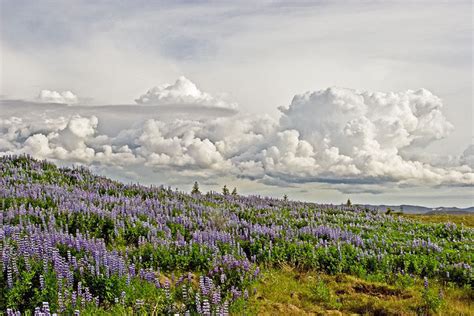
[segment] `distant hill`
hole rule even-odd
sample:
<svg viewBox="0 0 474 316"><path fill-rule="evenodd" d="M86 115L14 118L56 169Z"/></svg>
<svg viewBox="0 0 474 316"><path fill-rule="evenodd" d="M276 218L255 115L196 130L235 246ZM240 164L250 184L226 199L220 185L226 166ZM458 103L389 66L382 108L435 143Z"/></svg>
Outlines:
<svg viewBox="0 0 474 316"><path fill-rule="evenodd" d="M474 206L466 208L450 207L435 207L435 208L413 205L359 205L359 206L371 209L378 210L381 212L386 212L388 208L394 211L403 211L403 213L410 214L454 214L458 215L469 214L474 214Z"/></svg>

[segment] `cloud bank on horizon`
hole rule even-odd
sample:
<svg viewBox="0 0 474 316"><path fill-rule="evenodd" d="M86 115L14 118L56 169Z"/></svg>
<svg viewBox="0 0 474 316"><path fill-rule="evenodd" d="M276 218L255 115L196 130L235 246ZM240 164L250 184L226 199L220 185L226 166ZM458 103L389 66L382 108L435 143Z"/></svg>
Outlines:
<svg viewBox="0 0 474 316"><path fill-rule="evenodd" d="M414 160L414 153L422 153L425 147L448 136L454 128L442 112L443 104L441 99L426 89L412 90L401 92L374 92L332 87L296 95L288 106L280 108L280 119L274 119L265 115L250 116L246 112L224 117L218 113L207 118L185 117L150 118L146 115L130 116L128 124L115 132L99 132L116 123L113 117L99 119L97 115L87 115L101 108L92 106L86 116L82 107L68 107L69 112L61 112L61 107L46 111L38 103L36 112L28 102L29 111L22 111L21 104L14 105L18 113L0 114L0 154L16 154L27 153L37 157L69 162L100 165L120 169L134 167L169 173L187 184L197 177L206 178L232 177L246 179L272 185L287 185L307 183L350 184L362 191L367 184L428 187L445 186L474 186L474 153L471 146L459 157L450 157L450 165L437 161L430 161L420 156ZM195 107L225 107L236 108L236 104L224 101L198 89L196 85L184 77L180 77L173 85L162 85L150 90L135 101L139 104L154 106L159 114L160 105L185 104ZM72 104L77 96L50 92L40 94L42 102ZM0 109L10 107L9 101L3 100Z"/></svg>
<svg viewBox="0 0 474 316"><path fill-rule="evenodd" d="M69 91L65 91L61 92L48 90L41 90L37 98L38 102L47 103L69 104L76 104L79 102L78 98L73 92Z"/></svg>

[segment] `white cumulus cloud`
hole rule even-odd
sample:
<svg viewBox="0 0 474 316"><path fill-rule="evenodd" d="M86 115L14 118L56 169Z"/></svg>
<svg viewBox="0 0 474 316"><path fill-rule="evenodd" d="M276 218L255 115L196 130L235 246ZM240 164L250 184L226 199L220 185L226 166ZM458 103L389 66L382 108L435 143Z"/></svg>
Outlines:
<svg viewBox="0 0 474 316"><path fill-rule="evenodd" d="M71 104L75 104L78 103L78 98L75 94L70 91L66 91L60 92L48 90L41 90L38 96L38 100L41 102L46 103Z"/></svg>
<svg viewBox="0 0 474 316"><path fill-rule="evenodd" d="M298 140L307 142L315 152L308 157L315 159L313 166L305 169L309 179L313 176L331 179L375 179L379 181L412 182L420 182L426 181L433 184L452 183L452 182L469 183L473 181L473 173L466 176L453 171L437 169L425 163L405 159L403 151L409 149L422 150L427 145L450 134L453 128L441 111L443 102L429 91L424 89L394 93L371 92L340 88L329 88L295 96L290 105L281 109L280 129L285 130L294 130L298 132ZM294 159L286 160L286 166L278 166L278 170L290 169L288 176L297 176L297 168L293 167ZM298 157L294 148L291 157ZM305 176L300 181L306 181Z"/></svg>
<svg viewBox="0 0 474 316"><path fill-rule="evenodd" d="M138 104L149 105L164 105L185 104L189 104L213 107L230 108L234 109L238 107L236 103L228 102L221 98L212 96L208 93L202 91L191 81L183 76L178 78L174 84L165 84L152 88L135 100Z"/></svg>
<svg viewBox="0 0 474 316"><path fill-rule="evenodd" d="M267 116L252 116L241 114L236 116L197 118L176 116L163 120L158 117L148 118L148 113L127 116L126 125L119 124L115 115L106 116L93 107L69 107L64 116L53 117L49 111L35 110L40 112L33 116L34 106L22 116L0 116L0 153L29 153L37 157L115 167L122 170L133 168L149 169L189 181L198 176L204 178L235 177L288 186L305 183L325 183L340 187L355 186L355 190L374 189L373 185L410 186L474 186L474 175L472 161L472 146L458 157L451 157L443 164L443 157L424 159L426 146L449 135L453 127L442 113L443 104L440 98L425 89L383 93L340 88L329 88L295 96L290 104L281 110L281 119L275 120ZM165 87L155 94L162 104L181 99L203 105L205 97L194 85L186 88L186 81L173 86L185 85L180 88ZM110 133L108 126L123 126L118 133Z"/></svg>

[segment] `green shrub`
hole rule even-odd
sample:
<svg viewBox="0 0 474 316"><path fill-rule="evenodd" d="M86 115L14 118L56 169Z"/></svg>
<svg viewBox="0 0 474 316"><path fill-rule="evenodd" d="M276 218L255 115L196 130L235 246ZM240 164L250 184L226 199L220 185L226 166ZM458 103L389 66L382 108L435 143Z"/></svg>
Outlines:
<svg viewBox="0 0 474 316"><path fill-rule="evenodd" d="M342 304L338 301L336 296L331 292L331 290L323 280L319 279L315 284L310 287L311 294L311 298L316 302L320 303L326 307L329 308L340 308Z"/></svg>

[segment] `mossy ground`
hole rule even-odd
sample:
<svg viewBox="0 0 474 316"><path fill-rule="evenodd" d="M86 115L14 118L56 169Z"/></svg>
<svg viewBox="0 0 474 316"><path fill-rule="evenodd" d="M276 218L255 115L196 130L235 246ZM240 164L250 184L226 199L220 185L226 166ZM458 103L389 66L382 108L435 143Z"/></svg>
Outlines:
<svg viewBox="0 0 474 316"><path fill-rule="evenodd" d="M423 287L423 280L418 280L410 286L369 281L343 274L332 276L315 272L303 272L284 266L280 269L272 269L265 272L256 286L256 293L242 310L235 310L235 314L260 315L351 315L355 314L366 315L417 315L424 302L422 297ZM445 315L474 315L474 298L472 289L462 289L446 284L431 283L430 287L437 293L441 287L444 298L439 311L432 314Z"/></svg>

